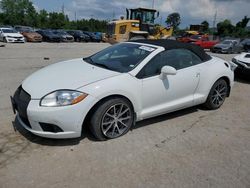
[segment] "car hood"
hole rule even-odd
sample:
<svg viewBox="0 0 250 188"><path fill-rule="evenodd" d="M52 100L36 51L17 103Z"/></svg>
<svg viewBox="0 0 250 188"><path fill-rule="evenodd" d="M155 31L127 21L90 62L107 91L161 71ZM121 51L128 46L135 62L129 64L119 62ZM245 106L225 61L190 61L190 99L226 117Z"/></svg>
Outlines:
<svg viewBox="0 0 250 188"><path fill-rule="evenodd" d="M223 44L217 44L213 47L227 48L231 47L229 46L231 45Z"/></svg>
<svg viewBox="0 0 250 188"><path fill-rule="evenodd" d="M250 53L243 53L239 55L234 58L238 60L238 61L242 61L242 62L250 64L250 57L249 59Z"/></svg>
<svg viewBox="0 0 250 188"><path fill-rule="evenodd" d="M105 79L121 74L122 73L115 72L86 63L83 59L73 59L75 60L66 61L54 64L46 67L34 73L24 80L22 84L23 89L30 94L32 99L39 99L51 92L62 89L67 89L74 90L83 86Z"/></svg>
<svg viewBox="0 0 250 188"><path fill-rule="evenodd" d="M73 38L73 36L69 35L61 35L61 37L66 38Z"/></svg>
<svg viewBox="0 0 250 188"><path fill-rule="evenodd" d="M29 37L33 38L36 37L43 37L39 34L34 32L35 33L25 32L24 31L23 35Z"/></svg>
<svg viewBox="0 0 250 188"><path fill-rule="evenodd" d="M15 37L22 37L24 36L18 33L4 33L4 36Z"/></svg>
<svg viewBox="0 0 250 188"><path fill-rule="evenodd" d="M48 33L44 34L46 37L55 38L60 38L60 35L54 34L46 34Z"/></svg>

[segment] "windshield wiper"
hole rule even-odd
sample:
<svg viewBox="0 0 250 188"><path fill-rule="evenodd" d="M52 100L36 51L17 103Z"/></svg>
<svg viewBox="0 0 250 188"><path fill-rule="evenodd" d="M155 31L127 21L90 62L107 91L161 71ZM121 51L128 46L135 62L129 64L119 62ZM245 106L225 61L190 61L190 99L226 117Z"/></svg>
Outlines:
<svg viewBox="0 0 250 188"><path fill-rule="evenodd" d="M109 69L111 68L107 66L107 65L99 63L92 63L92 65L97 65L95 66L101 67L107 69L111 70Z"/></svg>
<svg viewBox="0 0 250 188"><path fill-rule="evenodd" d="M90 58L92 57L87 57L89 58L83 58L83 60L92 65L93 65L104 68L110 70L112 70L110 67L104 64L100 63L96 63Z"/></svg>

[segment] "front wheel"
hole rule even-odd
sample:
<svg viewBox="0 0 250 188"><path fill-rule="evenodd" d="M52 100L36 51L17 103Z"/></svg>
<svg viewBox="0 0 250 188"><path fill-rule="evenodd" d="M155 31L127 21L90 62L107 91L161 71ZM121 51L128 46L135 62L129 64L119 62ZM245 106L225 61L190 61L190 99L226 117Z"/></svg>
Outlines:
<svg viewBox="0 0 250 188"><path fill-rule="evenodd" d="M219 79L221 80L216 81L212 87L208 96L207 100L204 105L209 109L212 110L220 108L220 106L224 103L226 96L227 98L228 90L229 90L227 82L223 79Z"/></svg>
<svg viewBox="0 0 250 188"><path fill-rule="evenodd" d="M113 139L121 136L127 133L131 127L133 123L134 117L133 107L132 106L128 100L123 98L112 98L112 99L102 102L97 108L93 114L90 121L90 128L92 133L98 140L102 140Z"/></svg>
<svg viewBox="0 0 250 188"><path fill-rule="evenodd" d="M5 43L9 43L8 42L6 38L3 38L3 42Z"/></svg>

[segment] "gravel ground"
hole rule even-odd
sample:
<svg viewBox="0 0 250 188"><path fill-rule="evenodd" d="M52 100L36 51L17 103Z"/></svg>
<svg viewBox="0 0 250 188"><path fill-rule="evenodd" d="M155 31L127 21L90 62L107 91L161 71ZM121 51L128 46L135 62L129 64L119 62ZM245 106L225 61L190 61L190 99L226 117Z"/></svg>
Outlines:
<svg viewBox="0 0 250 188"><path fill-rule="evenodd" d="M242 79L237 79L230 97L218 111L208 111L199 107L195 107L139 122L134 129L124 136L120 138L103 142L96 142L87 129L81 139L57 140L40 138L29 133L18 125L16 133L11 125L15 118L11 109L9 98L20 84L23 79L33 72L47 65L60 61L89 55L110 45L102 43L79 43L63 44L49 43L28 44L10 44L0 48L0 184L0 188L24 187L26 188L61 187L126 187L176 187L180 188L191 187L246 188L250 188L250 118L249 114L250 106L250 82ZM219 55L228 61L235 55Z"/></svg>

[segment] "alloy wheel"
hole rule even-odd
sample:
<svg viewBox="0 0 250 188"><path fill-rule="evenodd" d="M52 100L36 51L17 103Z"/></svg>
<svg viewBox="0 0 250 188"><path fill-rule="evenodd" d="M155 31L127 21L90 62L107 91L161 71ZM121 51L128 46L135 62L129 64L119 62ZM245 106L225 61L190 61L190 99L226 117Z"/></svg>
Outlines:
<svg viewBox="0 0 250 188"><path fill-rule="evenodd" d="M110 107L104 114L101 123L101 128L102 132L106 137L111 138L115 138L120 136L127 131L130 127L130 126L132 119L131 109L126 104L120 103L119 104L115 104Z"/></svg>
<svg viewBox="0 0 250 188"><path fill-rule="evenodd" d="M225 100L227 93L227 84L226 86L223 82L221 83L220 83L215 87L211 98L212 98L212 103L216 106L218 107L222 105Z"/></svg>

